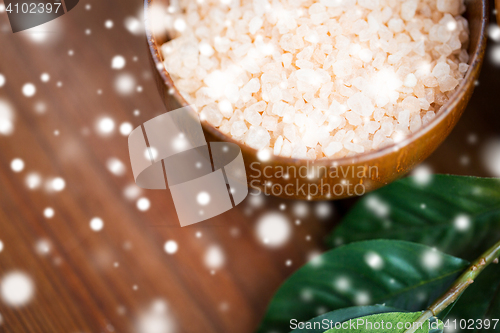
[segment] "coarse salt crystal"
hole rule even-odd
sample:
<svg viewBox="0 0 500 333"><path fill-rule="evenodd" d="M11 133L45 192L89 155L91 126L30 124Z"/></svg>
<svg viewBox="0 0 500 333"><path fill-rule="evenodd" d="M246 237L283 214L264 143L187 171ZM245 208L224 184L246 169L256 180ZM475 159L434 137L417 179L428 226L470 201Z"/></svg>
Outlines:
<svg viewBox="0 0 500 333"><path fill-rule="evenodd" d="M370 134L374 134L376 130L378 130L380 127L380 123L376 121L368 121L364 126L365 130Z"/></svg>
<svg viewBox="0 0 500 333"><path fill-rule="evenodd" d="M326 6L327 7L340 7L343 3L344 0L320 0L320 3Z"/></svg>
<svg viewBox="0 0 500 333"><path fill-rule="evenodd" d="M218 126L222 123L223 117L218 108L215 104L212 104L205 106L202 110L199 117L203 120L205 120L214 126Z"/></svg>
<svg viewBox="0 0 500 333"><path fill-rule="evenodd" d="M416 113L420 111L420 103L416 97L414 96L408 96L402 101L402 105L403 109L410 111L410 113Z"/></svg>
<svg viewBox="0 0 500 333"><path fill-rule="evenodd" d="M289 68L291 64L293 59L293 55L290 53L286 53L282 55L282 60L284 68Z"/></svg>
<svg viewBox="0 0 500 333"><path fill-rule="evenodd" d="M350 112L346 112L345 117L349 123L350 124L354 126L357 126L362 124L362 120L359 114L356 113L352 111L348 111Z"/></svg>
<svg viewBox="0 0 500 333"><path fill-rule="evenodd" d="M364 62L367 63L371 61L372 61L373 57L373 52L369 49L362 49L358 54L359 58Z"/></svg>
<svg viewBox="0 0 500 333"><path fill-rule="evenodd" d="M224 99L218 103L218 106L220 111L225 118L229 118L232 116L233 112L233 107L230 101L226 99Z"/></svg>
<svg viewBox="0 0 500 333"><path fill-rule="evenodd" d="M457 79L456 79L450 75L444 75L438 79L440 90L444 92L453 90L458 84L459 83Z"/></svg>
<svg viewBox="0 0 500 333"><path fill-rule="evenodd" d="M362 92L358 92L352 96L347 100L347 103L351 110L356 113L363 117L366 117L371 116L375 108L373 104L369 98L364 94Z"/></svg>
<svg viewBox="0 0 500 333"><path fill-rule="evenodd" d="M311 128L306 130L302 137L302 140L305 146L310 147L314 147L318 144L319 140L319 137L317 132L317 128Z"/></svg>
<svg viewBox="0 0 500 333"><path fill-rule="evenodd" d="M193 103L202 120L209 122L223 133L256 149L266 149L284 157L317 159L351 156L398 142L431 121L467 72L469 56L465 47L468 43L468 23L460 14L465 8L463 0L402 0L389 4L379 0L322 0L312 3L261 0L223 1L187 0L178 4L179 8L168 12L165 24L174 38L161 47L165 65L178 89L188 103Z"/></svg>
<svg viewBox="0 0 500 333"><path fill-rule="evenodd" d="M458 0L437 0L437 8L440 12L449 13L452 15L458 15L460 11L460 1Z"/></svg>
<svg viewBox="0 0 500 333"><path fill-rule="evenodd" d="M364 148L362 145L354 144L356 143L347 142L345 144L344 142L344 147L348 150L357 153L362 153L364 152Z"/></svg>
<svg viewBox="0 0 500 333"><path fill-rule="evenodd" d="M420 129L422 125L422 121L420 115L413 115L411 116L410 125L410 131L413 133Z"/></svg>
<svg viewBox="0 0 500 333"><path fill-rule="evenodd" d="M399 18L393 18L389 20L388 24L389 30L390 28L393 32L398 33L404 30L404 21Z"/></svg>
<svg viewBox="0 0 500 333"><path fill-rule="evenodd" d="M278 118L273 116L269 116L265 115L267 116L263 116L262 122L262 126L265 128L269 131L273 132L277 130L278 120Z"/></svg>
<svg viewBox="0 0 500 333"><path fill-rule="evenodd" d="M404 20L408 21L412 20L415 15L416 9L417 11L418 3L420 1L414 0L407 0L402 3L401 8L401 15Z"/></svg>
<svg viewBox="0 0 500 333"><path fill-rule="evenodd" d="M262 117L260 113L253 108L246 108L244 112L244 120L253 125L260 125L262 121Z"/></svg>
<svg viewBox="0 0 500 333"><path fill-rule="evenodd" d="M435 118L435 113L433 111L429 111L422 117L422 121L423 125L424 125L428 124L431 120Z"/></svg>
<svg viewBox="0 0 500 333"><path fill-rule="evenodd" d="M201 42L199 45L199 50L201 54L205 56L210 57L214 54L214 50L210 44L205 42Z"/></svg>
<svg viewBox="0 0 500 333"><path fill-rule="evenodd" d="M257 16L256 15L249 23L249 30L250 34L254 34L262 27L263 23L263 19Z"/></svg>
<svg viewBox="0 0 500 333"><path fill-rule="evenodd" d="M300 159L307 158L307 147L301 141L297 141L293 146L292 144L292 150L291 157L294 158L298 158Z"/></svg>
<svg viewBox="0 0 500 333"><path fill-rule="evenodd" d="M407 87L415 87L417 83L417 79L415 75L412 72L405 77L404 84Z"/></svg>
<svg viewBox="0 0 500 333"><path fill-rule="evenodd" d="M343 147L342 143L338 142L332 141L323 149L323 151L327 157L331 157L337 153L337 152L341 151Z"/></svg>
<svg viewBox="0 0 500 333"><path fill-rule="evenodd" d="M450 68L449 64L448 64L444 62L439 62L434 68L432 71L432 73L434 76L435 77L439 79L439 78L449 74L451 69Z"/></svg>
<svg viewBox="0 0 500 333"><path fill-rule="evenodd" d="M270 138L270 136L267 130L259 126L254 126L252 125L248 131L245 136L245 143L249 146L255 149L259 150L269 146Z"/></svg>
<svg viewBox="0 0 500 333"><path fill-rule="evenodd" d="M469 65L465 63L460 63L459 66L459 72L462 73L468 72L467 71L469 67Z"/></svg>
<svg viewBox="0 0 500 333"><path fill-rule="evenodd" d="M276 140L274 146L274 151L273 151L276 156L280 155L281 151L284 141L283 137L280 135Z"/></svg>
<svg viewBox="0 0 500 333"><path fill-rule="evenodd" d="M398 123L404 127L405 128L407 128L409 125L410 111L408 110L402 110L404 111L400 111L397 118L398 119Z"/></svg>
<svg viewBox="0 0 500 333"><path fill-rule="evenodd" d="M294 123L294 121L296 113L294 108L290 105L286 105L283 111L282 118L282 122L285 123L289 124Z"/></svg>
<svg viewBox="0 0 500 333"><path fill-rule="evenodd" d="M292 145L290 141L286 139L284 139L280 154L281 156L286 157L291 157L292 151Z"/></svg>
<svg viewBox="0 0 500 333"><path fill-rule="evenodd" d="M241 135L245 134L248 129L244 121L235 121L231 126L231 135L238 137L243 136Z"/></svg>
<svg viewBox="0 0 500 333"><path fill-rule="evenodd" d="M420 104L420 108L423 110L429 110L430 105L429 101L425 98L418 98L418 100Z"/></svg>

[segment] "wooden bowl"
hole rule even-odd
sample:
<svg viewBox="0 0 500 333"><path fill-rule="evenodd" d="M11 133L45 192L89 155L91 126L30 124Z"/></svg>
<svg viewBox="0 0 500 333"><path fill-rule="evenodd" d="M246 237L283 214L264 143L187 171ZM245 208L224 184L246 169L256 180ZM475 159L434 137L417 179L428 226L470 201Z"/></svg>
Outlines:
<svg viewBox="0 0 500 333"><path fill-rule="evenodd" d="M434 119L428 124L398 143L370 152L364 153L351 157L333 159L309 160L272 156L268 161L261 161L257 156L257 150L236 141L221 132L205 121L201 121L207 141L224 141L238 144L241 148L247 172L248 185L257 191L284 198L313 200L338 199L360 195L384 186L401 177L426 158L436 149L449 134L462 114L473 92L483 60L486 44L486 32L488 21L488 0L468 0L465 16L469 23L470 32L469 55L469 68L464 80L458 86L450 99L440 110ZM154 32L151 7L156 4L168 7L168 0L145 0L145 20L147 39L152 67L159 92L168 111L189 105L176 88L172 79L162 63L163 58L159 48L168 39L167 33L159 34Z"/></svg>

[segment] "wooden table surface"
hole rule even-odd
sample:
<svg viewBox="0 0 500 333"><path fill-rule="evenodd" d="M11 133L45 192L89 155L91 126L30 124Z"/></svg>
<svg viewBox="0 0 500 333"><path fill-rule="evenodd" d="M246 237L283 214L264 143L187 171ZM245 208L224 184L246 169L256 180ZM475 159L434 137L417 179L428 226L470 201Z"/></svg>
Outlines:
<svg viewBox="0 0 500 333"><path fill-rule="evenodd" d="M135 190L128 158L127 138L116 129L109 135L103 136L95 129L99 119L109 115L117 126L128 121L136 127L164 110L150 72L144 35L140 32L133 35L124 25L135 17L141 23L141 3L135 0L81 1L78 6L66 15L33 31L11 34L6 12L0 13L0 73L7 79L0 91L0 103L9 103L15 115L13 134L0 137L0 239L4 245L0 258L0 278L17 271L29 276L34 286L33 298L25 306L12 307L0 298L1 332L159 332L252 332L258 324L273 293L285 278L323 248L323 237L340 219L354 200L323 204L333 210L329 218L320 218L314 212L320 203L304 203L265 197L260 207L257 200L249 198L235 209L203 223L180 228L169 191ZM486 61L479 85L463 118L446 142L425 162L434 172L484 176L490 176L481 156L482 147L493 138L499 138L500 69ZM277 249L269 249L255 237L255 226L260 217L269 212L281 212L293 223L293 233L286 245ZM106 164L109 158L118 158L126 167L125 174L118 176L110 172ZM223 253L223 266L214 269L206 265L206 255ZM55 177L63 178L66 185L62 191L50 191L46 184ZM115 89L116 81L131 79L132 93L122 94ZM39 188L29 189L26 178L36 172L42 181ZM122 70L111 69L112 57L122 55L127 63ZM104 220L104 228L97 233L88 226L94 216ZM22 93L22 86L29 82L36 86L36 94L29 98ZM148 198L152 207L141 212L135 204L140 197ZM175 254L165 253L164 243L173 239L179 246ZM20 157L26 165L21 172L13 172L10 162ZM308 213L297 226L297 204L308 208ZM165 326L163 331L146 330L144 326L156 324ZM54 217L46 218L43 211L48 207L54 208ZM51 79L44 83L40 78L42 73L48 73ZM107 20L114 22L111 28L104 27ZM488 53L496 46L491 40Z"/></svg>

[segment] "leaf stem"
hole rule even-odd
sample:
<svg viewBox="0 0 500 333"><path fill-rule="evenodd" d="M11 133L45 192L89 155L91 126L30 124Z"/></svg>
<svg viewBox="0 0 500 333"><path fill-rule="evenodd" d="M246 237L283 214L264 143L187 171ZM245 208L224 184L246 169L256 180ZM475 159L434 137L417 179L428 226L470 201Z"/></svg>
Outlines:
<svg viewBox="0 0 500 333"><path fill-rule="evenodd" d="M487 266L493 262L498 264L498 258L500 255L500 241L499 241L484 253L469 266L445 293L440 297L425 311L422 314L415 322L423 325L427 320L433 316L435 316L445 309L456 300ZM412 328L408 329L403 333L413 333L421 326L412 324Z"/></svg>

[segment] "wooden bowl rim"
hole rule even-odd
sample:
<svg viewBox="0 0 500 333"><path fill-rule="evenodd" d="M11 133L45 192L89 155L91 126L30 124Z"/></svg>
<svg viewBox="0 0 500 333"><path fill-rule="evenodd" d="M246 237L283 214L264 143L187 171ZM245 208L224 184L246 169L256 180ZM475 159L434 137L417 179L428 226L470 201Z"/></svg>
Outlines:
<svg viewBox="0 0 500 333"><path fill-rule="evenodd" d="M449 116L458 105L466 93L469 85L474 84L474 76L479 73L474 70L481 66L484 54L486 43L486 31L488 23L488 0L481 0L481 22L479 40L470 60L470 66L464 78L454 92L451 97L432 121L417 131L407 136L401 141L373 151L358 154L354 156L338 158L324 158L317 160L303 159L287 157L277 156L273 154L270 161L285 165L303 165L309 163L317 165L331 165L338 166L362 163L375 160L399 150L422 137L432 130L442 121ZM157 71L173 97L179 102L181 106L191 106L180 93L162 62L162 56L160 50L161 45L157 43L151 28L151 19L149 15L149 9L156 0L144 0L144 20L148 46ZM219 140L234 143L240 146L243 152L257 157L258 150L250 147L243 143L235 140L220 131L206 121L202 121L203 127Z"/></svg>

